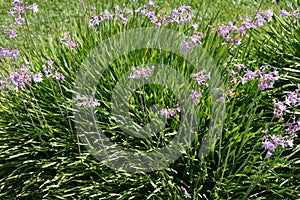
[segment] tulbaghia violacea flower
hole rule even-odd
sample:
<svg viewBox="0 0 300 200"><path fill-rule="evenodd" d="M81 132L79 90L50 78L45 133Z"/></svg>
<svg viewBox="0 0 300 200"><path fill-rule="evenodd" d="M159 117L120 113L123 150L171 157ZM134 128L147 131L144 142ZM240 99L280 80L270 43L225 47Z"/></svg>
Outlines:
<svg viewBox="0 0 300 200"><path fill-rule="evenodd" d="M184 198L191 198L191 195L187 192L186 188L185 188L182 186L180 187L181 189L184 193Z"/></svg>
<svg viewBox="0 0 300 200"><path fill-rule="evenodd" d="M150 66L152 67L147 66L142 68L136 68L133 66L132 65L131 70L132 72L129 77L130 80L138 79L143 78L143 79L147 79L151 76L152 72L155 68L155 66Z"/></svg>
<svg viewBox="0 0 300 200"><path fill-rule="evenodd" d="M284 9L283 8L280 12L280 13L282 17L287 18L291 16L291 15L293 15Z"/></svg>
<svg viewBox="0 0 300 200"><path fill-rule="evenodd" d="M71 50L72 50L79 46L79 44L73 42L72 40L69 32L66 33L66 38L61 38L61 40L62 44L63 44L71 48Z"/></svg>
<svg viewBox="0 0 300 200"><path fill-rule="evenodd" d="M193 90L191 95L190 96L190 97L192 100L193 101L197 104L200 102L200 98L202 97L202 91L194 90Z"/></svg>
<svg viewBox="0 0 300 200"><path fill-rule="evenodd" d="M10 36L8 37L13 38L17 36L17 32L12 29L11 29L7 32L7 36Z"/></svg>
<svg viewBox="0 0 300 200"><path fill-rule="evenodd" d="M193 30L197 30L199 26L197 23L195 23L191 26L195 29Z"/></svg>
<svg viewBox="0 0 300 200"><path fill-rule="evenodd" d="M6 85L9 86L9 85L16 89L18 91L23 89L26 85L30 85L32 80L29 69L28 69L27 65L24 65L15 71L10 72L9 76L6 79Z"/></svg>
<svg viewBox="0 0 300 200"><path fill-rule="evenodd" d="M238 32L240 35L244 35L246 32L246 28L242 26L243 27L238 28Z"/></svg>
<svg viewBox="0 0 300 200"><path fill-rule="evenodd" d="M53 73L54 69L53 65L54 61L50 60L48 60L48 62L47 60L45 64L47 64L43 66L43 70L42 71L44 72L47 79L51 77Z"/></svg>
<svg viewBox="0 0 300 200"><path fill-rule="evenodd" d="M293 147L293 143L294 139L293 138L295 137L288 135L282 136L274 135L270 135L268 134L268 130L264 130L265 136L262 140L262 147L267 150L267 154L265 155L270 158L275 151L278 146L280 146L283 148L289 147Z"/></svg>
<svg viewBox="0 0 300 200"><path fill-rule="evenodd" d="M0 47L0 53L3 58L5 58L7 56L9 58L13 58L17 57L20 53L19 50L13 50L11 46L10 48L12 50L9 50L9 49Z"/></svg>
<svg viewBox="0 0 300 200"><path fill-rule="evenodd" d="M171 15L170 16L166 16L165 19L171 23L184 24L190 22L193 16L194 15L190 12L191 10L191 6L187 6L183 5L184 6L180 6L178 9L174 9Z"/></svg>
<svg viewBox="0 0 300 200"><path fill-rule="evenodd" d="M285 102L285 104L289 105L293 105L294 106L299 104L300 102L300 100L299 93L295 92L290 92L287 96Z"/></svg>
<svg viewBox="0 0 300 200"><path fill-rule="evenodd" d="M121 19L122 24L124 24L129 20L122 15L119 15L120 21Z"/></svg>
<svg viewBox="0 0 300 200"><path fill-rule="evenodd" d="M180 48L182 53L187 52L185 51L189 52L191 48L190 43L188 42L183 42L182 44L181 42Z"/></svg>
<svg viewBox="0 0 300 200"><path fill-rule="evenodd" d="M287 95L286 96L285 101L281 102L279 101L277 102L274 98L274 109L273 113L276 118L281 118L286 114L284 113L289 113L292 109L294 107L298 107L296 106L300 105L300 94L299 92L300 88L300 84L298 84L298 88L294 91L292 91ZM300 121L298 121L298 123L297 127L299 127L300 129ZM289 130L292 130L290 127Z"/></svg>
<svg viewBox="0 0 300 200"><path fill-rule="evenodd" d="M232 89L228 88L225 89L215 88L214 91L215 92L219 93L221 95L219 99L221 103L222 102L225 102L226 100L226 98L231 97L234 95L234 91Z"/></svg>
<svg viewBox="0 0 300 200"><path fill-rule="evenodd" d="M61 82L64 82L65 78L64 75L60 74L62 73L56 72L53 74L52 73L52 77Z"/></svg>
<svg viewBox="0 0 300 200"><path fill-rule="evenodd" d="M156 28L160 28L160 27L170 23L184 24L190 22L193 16L193 13L191 13L191 7L189 6L182 6L177 9L174 9L171 15L167 15L161 12L158 14L152 9L157 6L153 0L149 0L146 4L134 10L134 11L126 8L122 10L119 6L115 6L115 12L110 14L107 10L103 12L98 15L92 17L89 27L92 29L98 24L107 20L114 19L119 19L123 24L128 22L126 21L128 21L127 15L131 15L134 13L139 13L144 16L148 18L153 23L154 23Z"/></svg>
<svg viewBox="0 0 300 200"><path fill-rule="evenodd" d="M44 73L47 79L52 78L56 79L57 81L64 82L65 78L64 75L59 72L55 71L55 69L53 65L54 61L50 60L46 61L45 65L43 65L43 70L42 70Z"/></svg>
<svg viewBox="0 0 300 200"><path fill-rule="evenodd" d="M157 5L155 3L154 0L149 0L148 3L149 6L154 7Z"/></svg>
<svg viewBox="0 0 300 200"><path fill-rule="evenodd" d="M5 88L6 90L11 89L15 89L18 91L22 90L27 86L31 86L32 82L36 82L38 83L43 81L43 76L41 72L34 74L31 73L28 67L29 63L27 61L27 63L16 70L10 72L8 77L4 78L6 79L0 81L1 83L1 89ZM58 81L63 82L64 80L64 76L58 72L56 72L49 70L49 65L48 68L44 67L44 74L45 72L47 78L51 77L57 79ZM48 62L51 64L51 61Z"/></svg>
<svg viewBox="0 0 300 200"><path fill-rule="evenodd" d="M242 22L241 25L242 23L242 28L246 29L244 30L251 29L255 29L256 27L256 25L255 24L251 22L246 20L247 21Z"/></svg>
<svg viewBox="0 0 300 200"><path fill-rule="evenodd" d="M287 123L286 126L287 126L286 131L287 135L288 135L293 138L297 137L297 132L300 131L300 120L299 118L296 122L295 118L296 118L294 115L294 122L292 123Z"/></svg>
<svg viewBox="0 0 300 200"><path fill-rule="evenodd" d="M284 103L285 102L276 102L274 99L274 109L273 113L276 118L280 118L283 117L284 113L286 113L287 109Z"/></svg>
<svg viewBox="0 0 300 200"><path fill-rule="evenodd" d="M296 23L298 18L299 18L299 8L295 9L293 9L292 4L287 4L288 6L291 10L290 12L284 9L281 10L280 13L281 16L286 19L289 18L293 19L293 23Z"/></svg>
<svg viewBox="0 0 300 200"><path fill-rule="evenodd" d="M254 77L257 77L257 72L256 71L252 71L248 69L245 71L245 73L244 78L248 80L252 80L256 78Z"/></svg>
<svg viewBox="0 0 300 200"><path fill-rule="evenodd" d="M38 6L36 3L34 3L26 8L29 8L27 9L34 11L32 12L37 13L39 11Z"/></svg>
<svg viewBox="0 0 300 200"><path fill-rule="evenodd" d="M264 26L265 25L267 21L272 21L273 11L269 9L263 12L256 11L256 15L254 20L249 16L246 17L244 21L240 15L239 19L236 19L233 24L231 21L224 24L218 25L217 30L220 36L224 38L227 43L232 43L236 45L240 45L242 41L241 40L241 36L245 34L248 29L253 29Z"/></svg>
<svg viewBox="0 0 300 200"><path fill-rule="evenodd" d="M196 80L196 81L199 85L203 85L208 86L208 82L211 77L210 78L210 73L205 70L202 70L199 72L191 75L192 78Z"/></svg>
<svg viewBox="0 0 300 200"><path fill-rule="evenodd" d="M190 22L193 16L191 12L191 7L189 6L181 6L177 9L174 9L170 16L163 13L156 14L152 9L155 5L154 1L150 0L147 4L140 7L135 10L136 13L140 13L140 14L149 18L151 22L155 24L156 28L160 28L160 27L170 23L184 24Z"/></svg>
<svg viewBox="0 0 300 200"><path fill-rule="evenodd" d="M233 67L229 69L229 74L232 80L230 81L235 84L236 82L237 84L238 80L239 78L241 82L243 84L245 84L245 83L247 80L246 76L242 77L241 78L239 74L241 70L245 67L244 64L233 64Z"/></svg>
<svg viewBox="0 0 300 200"><path fill-rule="evenodd" d="M285 103L286 105L291 106L298 106L300 103L300 84L296 85L299 87L294 91L290 91L290 93L286 96Z"/></svg>
<svg viewBox="0 0 300 200"><path fill-rule="evenodd" d="M243 64L233 64L234 70L236 70L238 72L242 71L240 70L243 69L245 68L245 65Z"/></svg>
<svg viewBox="0 0 300 200"><path fill-rule="evenodd" d="M16 26L21 25L23 24L25 20L22 16L23 12L24 14L26 10L32 10L36 11L37 5L35 4L28 6L27 7L28 3L24 3L18 0L12 3L12 7L8 14L10 18L14 18L14 23L8 26L3 26L2 24L1 29L4 30L8 30L3 34L6 34L8 37L13 38L17 36L18 34L15 28Z"/></svg>
<svg viewBox="0 0 300 200"><path fill-rule="evenodd" d="M274 15L272 10L270 9L265 11L264 10L263 14L268 21L270 21L272 19L273 15Z"/></svg>
<svg viewBox="0 0 300 200"><path fill-rule="evenodd" d="M35 82L42 82L43 81L42 74L41 73L37 73L37 74L32 75L32 80Z"/></svg>
<svg viewBox="0 0 300 200"><path fill-rule="evenodd" d="M274 83L279 79L279 74L277 70L275 69L273 72L265 73L264 70L258 72L259 76L259 80L258 87L259 89L264 90L269 88L273 88Z"/></svg>
<svg viewBox="0 0 300 200"><path fill-rule="evenodd" d="M78 95L77 94L76 99L79 102L76 105L79 107L95 107L100 106L100 104L98 100L96 99L91 98L95 95L91 95L91 97L88 97L84 95Z"/></svg>
<svg viewBox="0 0 300 200"><path fill-rule="evenodd" d="M201 44L201 40L204 36L204 34L199 32L194 33L192 36L189 36L185 37L189 40L190 40L191 43L196 46L196 45Z"/></svg>
<svg viewBox="0 0 300 200"><path fill-rule="evenodd" d="M156 28L160 28L162 24L160 22L156 23L156 27L155 25Z"/></svg>
<svg viewBox="0 0 300 200"><path fill-rule="evenodd" d="M12 10L16 11L18 12L18 16L19 15L23 14L26 10L26 4L28 3L24 3L18 0L16 0L10 5L12 6Z"/></svg>
<svg viewBox="0 0 300 200"><path fill-rule="evenodd" d="M15 19L14 22L15 25L22 25L24 23L25 19L21 17L19 17Z"/></svg>
<svg viewBox="0 0 300 200"><path fill-rule="evenodd" d="M160 112L160 115L163 116L167 117L168 118L172 117L177 116L177 112L181 112L181 106L179 105L177 105L173 108L162 109Z"/></svg>
<svg viewBox="0 0 300 200"><path fill-rule="evenodd" d="M278 72L276 68L273 72L266 73L265 71L269 68L267 65L263 65L260 70L252 71L248 69L245 71L245 75L242 77L240 77L240 80L243 85L248 79L250 81L256 79L254 78L258 78L258 88L261 90L272 88L274 84L279 78L280 77Z"/></svg>
<svg viewBox="0 0 300 200"><path fill-rule="evenodd" d="M54 61L52 60L48 60L47 59L46 64L49 68L52 72L54 70L53 63L54 65Z"/></svg>
<svg viewBox="0 0 300 200"><path fill-rule="evenodd" d="M89 27L92 29L97 25L107 20L115 19L119 19L123 24L127 23L128 19L127 15L132 15L134 11L126 8L122 10L121 10L119 6L115 6L115 13L110 13L110 12L106 10L95 16L94 15L90 21Z"/></svg>
<svg viewBox="0 0 300 200"><path fill-rule="evenodd" d="M257 19L256 25L257 27L261 27L265 25L266 21L263 17L261 17Z"/></svg>
<svg viewBox="0 0 300 200"><path fill-rule="evenodd" d="M9 18L10 16L11 18L14 17L15 13L15 11L12 10L8 11Z"/></svg>
<svg viewBox="0 0 300 200"><path fill-rule="evenodd" d="M20 16L24 13L25 13L26 10L31 10L35 13L39 11L38 6L36 3L31 4L33 5L28 5L28 3L27 2L23 3L23 2L19 0L15 0L11 5L12 5L12 8L10 12L9 11L9 16L14 16L15 12L17 12L17 15Z"/></svg>
<svg viewBox="0 0 300 200"><path fill-rule="evenodd" d="M12 51L8 52L7 56L8 54L8 58L14 58L18 56L20 54L19 50L10 50Z"/></svg>

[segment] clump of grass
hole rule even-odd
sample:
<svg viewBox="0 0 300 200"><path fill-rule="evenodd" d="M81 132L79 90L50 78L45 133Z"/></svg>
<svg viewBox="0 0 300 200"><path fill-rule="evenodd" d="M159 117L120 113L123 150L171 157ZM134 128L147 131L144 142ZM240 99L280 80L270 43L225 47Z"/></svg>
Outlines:
<svg viewBox="0 0 300 200"><path fill-rule="evenodd" d="M236 43L225 35L220 34L220 28L211 26L216 18L207 23L201 23L200 12L186 6L187 15L180 19L178 12L179 5L174 5L174 9L165 8L163 3L157 2L157 8L149 1L145 12L151 12L151 16L140 13L131 13L128 9L137 9L142 3L132 4L105 12L114 15L116 20L107 19L100 23L94 23L91 30L91 16L97 15L91 11L84 13L82 18L73 20L73 30L61 30L51 38L47 48L37 51L35 39L27 39L27 46L20 49L20 59L12 60L6 59L0 60L3 64L9 66L10 70L4 71L1 82L0 135L0 198L49 198L66 199L70 198L121 199L181 199L185 198L200 199L295 198L299 196L299 179L297 175L299 159L299 140L294 136L294 147L284 151L288 146L281 142L276 149L268 159L261 142L273 134L285 136L286 121L290 123L290 129L297 135L299 130L297 124L299 113L299 101L287 109L281 111L285 114L278 117L272 113L276 107L272 100L283 101L282 94L298 93L296 85L299 83L297 42L298 18L294 24L292 18L287 19L276 14L270 17L262 26L251 29L240 37L240 42ZM150 63L172 64L180 74L188 79L197 93L191 94L199 105L199 127L191 144L177 160L162 169L147 173L130 173L111 169L91 155L75 130L74 101L79 100L76 105L95 108L98 123L109 139L124 150L145 152L168 145L178 130L182 116L176 96L171 89L154 84L149 84L136 90L129 98L129 114L135 124L146 125L151 119L147 115L155 118L150 107L159 103L165 109L158 113L166 117L166 126L157 134L148 138L137 138L129 135L121 129L116 120L124 116L113 116L111 100L114 88L120 79L130 71L127 78L136 79L142 78L147 79L151 74L144 74L147 68L138 68ZM80 94L77 99L72 98L77 73L90 51L107 38L130 29L142 27L159 27L164 24L162 19L173 15L178 16L178 21L167 20L165 27L173 30L180 31L189 36L181 50L188 55L190 50L200 46L209 53L222 73L226 89L214 88L220 95L219 102L226 102L226 116L222 132L213 149L206 157L202 158L198 155L212 119L211 102L208 86L212 78L205 71L197 72L193 66L180 56L170 52L157 49L140 49L118 57L99 78L98 85L94 98ZM31 26L22 25L20 33L29 34ZM236 37L234 24L229 24L231 36ZM30 22L33 16L29 15L24 18ZM27 68L18 68L26 63ZM269 134L265 136L267 129Z"/></svg>

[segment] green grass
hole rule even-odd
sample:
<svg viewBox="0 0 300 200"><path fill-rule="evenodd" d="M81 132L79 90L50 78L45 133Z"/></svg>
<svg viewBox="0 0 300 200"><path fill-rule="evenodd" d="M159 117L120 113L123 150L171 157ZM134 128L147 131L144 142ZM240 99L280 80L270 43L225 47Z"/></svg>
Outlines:
<svg viewBox="0 0 300 200"><path fill-rule="evenodd" d="M92 31L88 26L91 15L90 6L97 6L97 13L118 4L130 7L132 3L125 1L85 1L86 9L83 9L80 1L37 1L40 11L37 15L30 12L26 15L26 24L21 29L16 41L3 39L3 46L13 42L21 52L21 56L16 60L3 60L1 67L2 78L15 68L13 62L21 63L27 60L31 62L30 69L34 72L39 72L47 60L54 59L54 65L65 77L65 82L61 83L53 79L33 84L22 92L0 93L0 199L7 199L185 199L180 186L184 186L194 199L300 199L299 153L300 149L299 138L295 139L295 148L286 150L278 149L270 159L266 158L261 142L263 135L262 130L269 128L272 133L284 134L285 129L284 125L290 114L283 119L273 119L273 99L284 100L283 96L300 83L299 70L299 22L293 25L277 15L265 26L247 33L239 47L220 45L225 41L209 28L208 24L216 25L234 20L238 14L254 16L257 8L265 9L272 8L278 12L280 6L270 1L216 1L184 1L188 5L192 5L200 30L204 35L201 46L213 58L226 86L235 92L226 100L226 114L221 135L213 148L206 157L200 159L198 155L213 118L211 96L207 87L202 87L203 93L198 109L200 116L198 120L199 126L195 133L195 137L191 144L178 159L162 169L151 172L131 174L125 171L112 169L92 156L86 148L83 141L78 145L78 134L75 130L76 119L73 95L76 76L82 64L92 50L106 39L121 32L136 28L154 26L142 16L130 18L126 25L110 21L101 24ZM170 65L188 80L190 84L195 87L189 75L196 72L196 68L183 57L171 52L158 49L144 48L124 54L111 63L102 75L95 73L87 74L91 78L96 78L99 82L95 96L102 104L95 110L99 125L109 139L124 150L138 152L149 152L159 147L166 146L175 137L183 115L168 120L162 131L152 137L140 139L129 135L121 129L111 109L113 90L117 83L132 66L155 63ZM175 106L182 96L176 98L172 89L153 84L149 84L135 91L129 99L129 112L134 123L141 125L149 123L148 113L155 119L155 114L151 112L150 107L156 104L170 108ZM278 69L282 77L276 83L274 89L260 91L257 87L257 82L253 81L243 85L239 82L230 84L229 69L233 69L233 64L245 64L248 69L258 69L265 64ZM75 33L82 44L73 51L61 44L60 40L65 32ZM191 26L193 22L187 25L171 25L166 27L188 35L193 33ZM178 1L168 3L157 1L159 9L169 12L183 3ZM5 16L10 4L6 1L1 1L0 24L10 23ZM101 67L103 60L97 56L94 61ZM113 162L117 153L111 155L109 162ZM299 108L295 108L295 114L299 117ZM228 64L227 68L222 67L224 63ZM117 52L107 52L112 55Z"/></svg>

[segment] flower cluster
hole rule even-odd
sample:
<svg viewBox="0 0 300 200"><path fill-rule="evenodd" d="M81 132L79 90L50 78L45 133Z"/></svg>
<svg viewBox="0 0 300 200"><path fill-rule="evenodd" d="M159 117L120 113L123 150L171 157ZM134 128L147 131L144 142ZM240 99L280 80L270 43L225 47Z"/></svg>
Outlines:
<svg viewBox="0 0 300 200"><path fill-rule="evenodd" d="M122 10L119 6L115 6L115 12L111 13L106 10L98 15L92 17L89 27L92 29L97 25L107 20L120 20L124 25L128 20L128 16L133 14L134 13L138 13L145 17L147 17L151 22L155 24L156 28L159 28L164 25L169 24L175 23L178 24L184 24L190 22L193 16L191 12L191 7L189 6L181 6L177 9L174 9L170 15L164 14L157 14L154 9L156 7L156 3L152 0L149 0L148 3L134 10L134 11L126 8Z"/></svg>
<svg viewBox="0 0 300 200"><path fill-rule="evenodd" d="M263 71L259 71L258 76L259 76L259 80L258 87L260 90L264 90L269 88L273 88L274 83L279 79L279 74L277 70L275 69L273 72L265 73Z"/></svg>
<svg viewBox="0 0 300 200"><path fill-rule="evenodd" d="M136 13L139 13L144 16L149 18L151 22L155 24L156 28L159 28L164 25L169 24L175 23L178 24L185 24L190 22L193 16L191 12L191 6L184 6L186 5L181 6L177 9L173 9L171 15L161 14L163 15L157 15L153 9L155 6L155 2L152 0L150 0L147 5L142 6L135 10Z"/></svg>
<svg viewBox="0 0 300 200"><path fill-rule="evenodd" d="M12 7L8 14L10 18L13 18L13 22L12 24L7 26L3 25L0 28L0 32L6 36L10 37L8 38L13 38L17 36L18 34L16 27L23 24L25 20L22 16L23 12L24 14L26 10L33 10L34 12L38 12L38 5L35 3L31 5L28 5L28 3L23 3L19 0L15 0L11 5ZM8 57L9 58L13 58L17 57L20 53L19 50L15 50L11 44L9 48L1 47L0 46L0 51L2 58Z"/></svg>
<svg viewBox="0 0 300 200"><path fill-rule="evenodd" d="M9 76L2 80L0 80L0 86L1 90L6 92L11 88L13 88L17 90L18 91L22 90L26 86L27 86L31 85L32 81L35 82L39 82L39 78L37 78L41 75L40 73L32 75L28 67L29 64L28 63L24 65L14 71L9 72Z"/></svg>
<svg viewBox="0 0 300 200"><path fill-rule="evenodd" d="M211 77L210 78L210 73L205 70L202 70L199 72L191 75L192 78L195 79L198 85L203 85L208 86L208 82Z"/></svg>
<svg viewBox="0 0 300 200"><path fill-rule="evenodd" d="M161 116L166 116L168 118L178 115L175 113L180 112L181 112L181 106L179 105L177 105L173 108L169 108L161 110L160 113Z"/></svg>
<svg viewBox="0 0 300 200"><path fill-rule="evenodd" d="M131 70L132 72L129 77L130 80L138 79L140 78L147 79L151 76L152 72L155 68L154 66L149 67L149 66L144 67L142 68L138 68L138 69L133 66L132 65Z"/></svg>
<svg viewBox="0 0 300 200"><path fill-rule="evenodd" d="M294 91L292 91L286 96L285 103L287 105L298 106L300 103L300 95L299 91L300 85L299 83L298 87L299 88Z"/></svg>
<svg viewBox="0 0 300 200"><path fill-rule="evenodd" d="M287 127L286 132L289 136L294 138L297 137L297 132L300 131L300 120L299 118L296 122L295 117L296 119L295 115L293 118L294 122L292 123L287 123L286 125Z"/></svg>
<svg viewBox="0 0 300 200"><path fill-rule="evenodd" d="M231 78L231 82L232 84L233 82L235 85L240 78L243 85L246 79L245 77L241 78L239 75L239 74L241 71L241 70L245 68L245 65L243 64L233 64L233 66L230 70L229 68L229 74ZM227 67L227 64L223 65L226 67Z"/></svg>
<svg viewBox="0 0 300 200"><path fill-rule="evenodd" d="M182 186L180 187L181 189L184 193L184 197L187 198L191 198L191 195L187 192L186 188L185 188Z"/></svg>
<svg viewBox="0 0 300 200"><path fill-rule="evenodd" d="M176 22L174 23L180 24L184 24L190 22L193 16L193 14L191 12L191 6L183 6L185 5L181 6L177 9L174 9L171 16L166 18L171 23Z"/></svg>
<svg viewBox="0 0 300 200"><path fill-rule="evenodd" d="M23 24L25 20L22 16L22 14L24 14L26 10L31 10L34 12L38 12L38 5L35 3L29 6L27 2L24 3L19 0L15 0L11 5L12 7L10 11L8 13L9 17L13 18L14 23L8 26L1 26L2 31L4 31L8 37L16 37L17 35L16 26L21 25Z"/></svg>
<svg viewBox="0 0 300 200"><path fill-rule="evenodd" d="M156 25L156 26L158 29L161 25L162 24L158 22L158 18L154 10L153 9L156 5L154 1L151 0L148 2L149 3L138 8L133 12L137 13L141 13L140 14L146 17L153 23L157 22Z"/></svg>
<svg viewBox="0 0 300 200"><path fill-rule="evenodd" d="M0 48L0 53L3 58L7 57L11 59L11 58L15 58L16 57L20 54L19 50L15 50L11 48L13 48L12 44L9 49L1 47Z"/></svg>
<svg viewBox="0 0 300 200"><path fill-rule="evenodd" d="M76 96L76 100L80 101L75 105L79 107L80 107L84 106L82 107L93 107L100 106L100 104L98 100L93 98L92 97L94 96L92 93L91 97L86 97L88 96L82 95L78 95Z"/></svg>
<svg viewBox="0 0 300 200"><path fill-rule="evenodd" d="M282 148L284 148L288 146L293 147L293 140L296 136L297 138L297 133L300 129L300 120L299 118L296 122L296 116L293 116L293 123L286 123L287 128L286 129L286 133L288 133L284 136L274 136L276 135L269 136L266 129L265 133L266 135L263 139L263 147L268 150L267 155L269 158L275 150L277 146L282 146ZM276 118L281 118L288 112L287 107L292 106L297 107L300 103L300 84L298 84L298 88L294 91L291 91L286 97L284 102L278 102L274 99L274 109L273 113Z"/></svg>
<svg viewBox="0 0 300 200"><path fill-rule="evenodd" d="M72 40L69 32L66 33L66 38L61 38L61 40L62 44L63 44L71 48L71 50L72 50L79 46L79 44L73 42Z"/></svg>
<svg viewBox="0 0 300 200"><path fill-rule="evenodd" d="M61 82L64 82L65 78L62 74L54 70L56 69L53 67L53 63L55 63L51 60L48 60L44 66L43 65L43 70L42 70L45 75L47 79L51 77Z"/></svg>
<svg viewBox="0 0 300 200"><path fill-rule="evenodd" d="M120 6L116 6L115 9L117 11L116 15L123 25L124 24L129 20L125 17L128 15L132 15L133 13L133 11L131 9L125 8L122 10L118 7Z"/></svg>
<svg viewBox="0 0 300 200"><path fill-rule="evenodd" d="M281 9L280 14L283 18L288 19L292 19L294 24L295 23L296 23L298 18L299 18L300 15L299 10L300 8L294 9L292 4L291 3L286 5L288 6L290 11L284 10L286 9Z"/></svg>
<svg viewBox="0 0 300 200"><path fill-rule="evenodd" d="M232 89L228 88L224 89L216 88L215 87L214 92L217 92L221 95L219 100L221 101L219 102L225 102L226 100L226 98L231 97L233 96L234 92Z"/></svg>
<svg viewBox="0 0 300 200"><path fill-rule="evenodd" d="M191 75L192 78L196 81L199 86L203 86L208 87L208 83L210 78L210 72L209 74L206 70L202 70L196 73ZM203 90L201 89L196 89L198 90L193 90L191 95L190 96L191 100L197 104L200 102L200 97L201 99L202 95Z"/></svg>
<svg viewBox="0 0 300 200"><path fill-rule="evenodd" d="M99 14L100 15L93 16L91 20L90 21L89 27L92 29L97 25L102 22L106 20L111 19L113 15L106 10L105 11Z"/></svg>
<svg viewBox="0 0 300 200"><path fill-rule="evenodd" d="M276 102L276 100L274 100L274 109L273 113L276 118L280 118L283 117L284 113L285 113L287 108L286 107L284 103L285 102Z"/></svg>
<svg viewBox="0 0 300 200"><path fill-rule="evenodd" d="M293 141L294 136L288 135L282 136L270 135L268 134L268 130L264 130L265 136L262 141L262 147L266 149L267 151L266 157L267 155L267 157L271 157L271 156L275 151L278 146L280 146L283 148L289 147L293 147Z"/></svg>
<svg viewBox="0 0 300 200"><path fill-rule="evenodd" d="M21 16L21 14L25 13L26 10L31 10L36 13L37 12L39 11L38 6L36 3L31 4L33 5L28 5L28 3L26 2L24 3L19 0L15 0L11 5L12 5L12 9L9 12L9 16L12 17L16 14L17 16Z"/></svg>
<svg viewBox="0 0 300 200"><path fill-rule="evenodd" d="M132 15L133 13L133 11L129 9L125 8L126 9L121 10L119 6L115 6L115 13L110 13L110 12L106 10L97 15L93 16L91 20L90 21L89 27L92 29L99 24L104 21L113 19L117 20L118 18L124 25L128 20L127 14L128 15Z"/></svg>
<svg viewBox="0 0 300 200"><path fill-rule="evenodd" d="M286 94L285 101L283 102L276 102L274 99L274 109L273 113L276 118L280 118L284 116L284 115L287 111L287 107L295 107L299 105L300 105L300 84L298 84L298 88L294 91L290 91L290 92L287 96Z"/></svg>
<svg viewBox="0 0 300 200"><path fill-rule="evenodd" d="M231 21L224 24L218 26L217 29L218 33L225 39L227 43L232 43L236 45L240 45L241 43L241 37L245 34L248 29L255 29L264 26L266 22L271 20L273 15L273 14L272 10L267 10L263 12L257 11L256 14L255 18L253 19L249 16L247 16L244 20L240 15L238 19L237 19L232 22ZM240 24L240 26L237 25Z"/></svg>
<svg viewBox="0 0 300 200"><path fill-rule="evenodd" d="M200 101L201 96L202 98L202 90L193 90L191 95L190 96L190 97L194 103L195 102L197 105Z"/></svg>
<svg viewBox="0 0 300 200"><path fill-rule="evenodd" d="M279 79L279 74L276 68L274 71L267 73L266 74L266 69L268 69L270 67L266 65L262 65L260 70L252 71L248 69L245 71L245 75L242 77L240 77L240 80L242 84L245 84L247 80L248 81L255 80L253 79L258 78L258 88L261 90L270 89L268 88L273 88L274 83Z"/></svg>
<svg viewBox="0 0 300 200"><path fill-rule="evenodd" d="M18 90L22 90L26 85L30 85L32 80L29 69L28 69L27 65L24 65L15 71L10 72L9 76L6 79L6 83L7 85L11 85L14 88Z"/></svg>
<svg viewBox="0 0 300 200"><path fill-rule="evenodd" d="M8 78L7 76L4 80L0 80L0 87L3 91L7 91L10 88L14 88L18 91L24 89L25 86L30 86L32 82L41 82L45 79L43 79L43 74L40 72L33 74L30 71L28 67L30 63L27 63L16 70L10 72ZM53 65L54 61L50 60L46 62L46 63L43 67L43 71L47 79L49 78L53 78L61 82L64 82L65 77L60 73L56 71Z"/></svg>
<svg viewBox="0 0 300 200"><path fill-rule="evenodd" d="M181 52L184 53L186 51L191 51L189 50L193 47L197 47L195 46L201 45L201 40L203 37L204 36L203 33L197 32L195 34L191 36L187 36L187 41L186 41L182 43L181 44L180 49L181 47Z"/></svg>

